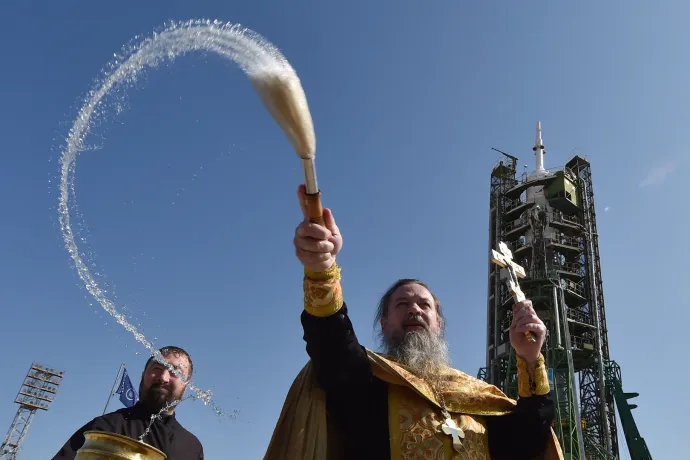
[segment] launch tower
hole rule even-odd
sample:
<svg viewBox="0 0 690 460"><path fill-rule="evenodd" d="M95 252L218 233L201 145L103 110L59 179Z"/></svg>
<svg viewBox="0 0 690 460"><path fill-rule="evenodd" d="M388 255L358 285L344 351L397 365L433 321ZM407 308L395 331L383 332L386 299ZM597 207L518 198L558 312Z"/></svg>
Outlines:
<svg viewBox="0 0 690 460"><path fill-rule="evenodd" d="M512 251L514 261L525 269L527 277L519 283L547 328L547 337L543 350L556 411L554 429L567 460L619 459L619 442L614 401L617 403L626 440L633 459L651 459L645 443L637 430L627 399L638 395L622 393L619 366L610 359L591 169L590 162L577 155L560 168L551 170L544 169L544 149L540 122L538 122L534 150L536 165L534 171L517 176L517 158L500 151L505 157L495 165L491 174L489 228L489 254L503 240ZM486 368L480 369L479 377L499 387L510 397L517 398L517 374L515 354L510 344L509 329L512 319L512 300L498 266L489 261Z"/></svg>
<svg viewBox="0 0 690 460"><path fill-rule="evenodd" d="M16 460L23 442L26 438L30 425L35 415L38 410L48 411L65 373L33 363L29 370L15 400L19 407L11 426L0 448L0 460Z"/></svg>

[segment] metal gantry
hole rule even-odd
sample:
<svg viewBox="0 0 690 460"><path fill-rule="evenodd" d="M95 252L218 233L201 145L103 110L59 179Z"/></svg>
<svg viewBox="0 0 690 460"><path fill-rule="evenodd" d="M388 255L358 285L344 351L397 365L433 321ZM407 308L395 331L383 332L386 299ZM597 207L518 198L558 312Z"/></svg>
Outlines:
<svg viewBox="0 0 690 460"><path fill-rule="evenodd" d="M35 415L38 410L47 411L52 403L64 376L64 372L33 363L30 368L14 401L19 405L16 415L0 448L0 460L15 460L28 433L28 430Z"/></svg>
<svg viewBox="0 0 690 460"><path fill-rule="evenodd" d="M539 122L534 150L536 157L536 170L518 175L517 158L500 151L505 157L494 166L491 174L489 228L489 250L496 249L501 241L507 243L513 252L514 260L526 270L527 277L521 281L522 289L547 327L547 338L543 349L556 411L554 428L567 460L619 459L619 446L614 402L625 395L612 379L616 369L620 380L620 369L610 360L592 181L591 164L584 158L576 155L561 168L546 170L543 165L545 152ZM512 318L512 298L506 287L498 266L490 262L488 272L487 337L486 368L481 369L478 375L501 389L510 397L517 398L517 374L514 350L510 346L509 329ZM631 426L632 416L629 409L623 418ZM646 452L646 446L638 448L638 452ZM633 455L633 459L652 458ZM637 432L630 439L640 438Z"/></svg>

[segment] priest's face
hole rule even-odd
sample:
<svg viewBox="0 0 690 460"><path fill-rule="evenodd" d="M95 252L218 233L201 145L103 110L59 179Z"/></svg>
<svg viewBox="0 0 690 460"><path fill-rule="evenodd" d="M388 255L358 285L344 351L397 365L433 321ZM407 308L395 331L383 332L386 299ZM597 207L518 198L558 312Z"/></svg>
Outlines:
<svg viewBox="0 0 690 460"><path fill-rule="evenodd" d="M392 294L386 309L386 314L381 320L382 331L385 338L393 342L401 342L407 334L412 332L433 334L440 335L441 327L434 298L428 289L418 284L407 284L397 288Z"/></svg>
<svg viewBox="0 0 690 460"><path fill-rule="evenodd" d="M164 408L166 404L181 399L184 393L186 386L183 381L173 373L169 371L167 367L153 359L146 368L143 373L139 391L140 395L140 400L149 407L152 411L157 412ZM172 353L168 353L163 355L167 362L188 380L189 376L190 368L188 359L184 355ZM167 412L172 413L174 409Z"/></svg>
<svg viewBox="0 0 690 460"><path fill-rule="evenodd" d="M401 285L392 293L386 309L386 313L381 320L382 343L386 353L398 362L406 366L413 372L434 385L438 384L439 370L445 366L449 365L449 356L447 344L443 337L441 319L438 314L438 307L431 292L425 287L415 283Z"/></svg>

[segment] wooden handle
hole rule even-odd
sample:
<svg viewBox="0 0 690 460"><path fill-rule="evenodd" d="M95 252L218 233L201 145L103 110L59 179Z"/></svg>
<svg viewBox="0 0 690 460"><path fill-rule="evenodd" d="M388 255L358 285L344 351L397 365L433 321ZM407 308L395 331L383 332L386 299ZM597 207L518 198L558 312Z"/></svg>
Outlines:
<svg viewBox="0 0 690 460"><path fill-rule="evenodd" d="M318 192L314 194L306 194L307 211L308 215L309 221L320 225L324 225L323 210L321 200L321 194L322 193Z"/></svg>

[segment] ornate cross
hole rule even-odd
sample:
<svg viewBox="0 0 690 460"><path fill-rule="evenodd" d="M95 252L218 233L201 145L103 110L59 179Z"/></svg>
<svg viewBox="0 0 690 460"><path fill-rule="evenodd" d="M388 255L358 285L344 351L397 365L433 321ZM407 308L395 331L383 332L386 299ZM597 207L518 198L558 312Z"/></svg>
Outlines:
<svg viewBox="0 0 690 460"><path fill-rule="evenodd" d="M503 268L502 272L508 273L506 279L509 291L516 303L527 300L519 285L518 278L525 278L526 274L524 268L513 261L512 253L504 241L499 242L499 251L492 250L492 256L491 261L497 265ZM532 342L536 342L535 338L531 332L527 331L525 333L528 340Z"/></svg>
<svg viewBox="0 0 690 460"><path fill-rule="evenodd" d="M518 278L525 278L526 274L524 268L512 260L512 253L504 242L500 241L499 244L499 251L497 251L492 249L492 257L491 261L505 270L508 275L507 280L508 288L516 303L525 300L525 296L520 287L518 282Z"/></svg>
<svg viewBox="0 0 690 460"><path fill-rule="evenodd" d="M454 420L451 418L449 416L441 427L444 433L451 436L453 440L453 447L456 452L460 452L462 447L461 438L466 437L462 429L458 427Z"/></svg>

